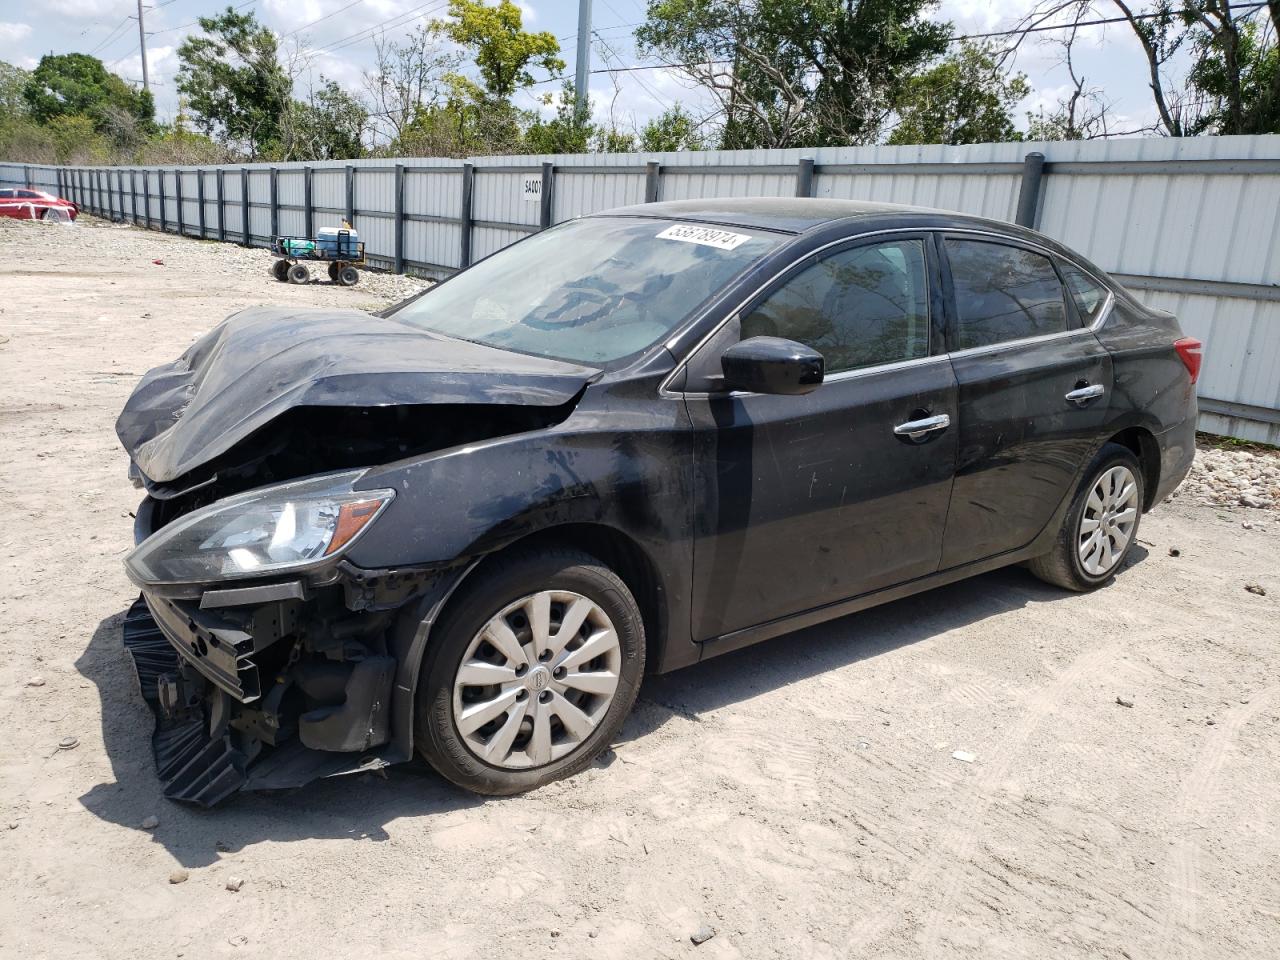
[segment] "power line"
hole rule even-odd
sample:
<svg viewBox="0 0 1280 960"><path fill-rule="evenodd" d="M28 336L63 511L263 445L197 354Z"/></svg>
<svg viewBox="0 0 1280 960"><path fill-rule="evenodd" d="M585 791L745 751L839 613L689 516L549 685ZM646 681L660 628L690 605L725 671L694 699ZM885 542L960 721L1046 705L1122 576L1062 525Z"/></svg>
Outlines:
<svg viewBox="0 0 1280 960"><path fill-rule="evenodd" d="M1146 20L1163 18L1165 13L1134 14L1132 18L1122 16L1069 23L996 31L974 34L954 35L945 39L948 44L965 41L1027 35L1031 33L1049 32L1127 22L1134 20ZM700 62L644 64L590 70L591 74L635 73L654 70L673 69L697 66L712 66L733 64L732 58L727 58ZM1251 12L1269 5L1266 1L1261 2L1242 3L1233 8L1237 12ZM535 82L535 85L562 80L562 76Z"/></svg>
<svg viewBox="0 0 1280 960"><path fill-rule="evenodd" d="M101 41L88 52L90 56L95 55L96 53L112 43L117 39L120 32L128 23L133 17L130 15L124 17L109 33L107 37Z"/></svg>
<svg viewBox="0 0 1280 960"><path fill-rule="evenodd" d="M351 2L326 15L316 19L282 35L282 39L295 35L315 25L333 17L359 4L364 2L364 0L353 0Z"/></svg>
<svg viewBox="0 0 1280 960"><path fill-rule="evenodd" d="M335 51L370 39L382 29L388 27L394 28L405 25L428 14L440 9L444 6L445 2L437 2L433 5L428 2L380 22L372 25L327 45L316 53L331 53ZM423 9L432 5L433 10L427 11Z"/></svg>
<svg viewBox="0 0 1280 960"><path fill-rule="evenodd" d="M158 36L166 33L170 33L190 27L199 25L199 18L197 20L156 31L148 32L146 36ZM239 10L252 5L258 0L246 0L233 8ZM173 3L173 0L168 1Z"/></svg>

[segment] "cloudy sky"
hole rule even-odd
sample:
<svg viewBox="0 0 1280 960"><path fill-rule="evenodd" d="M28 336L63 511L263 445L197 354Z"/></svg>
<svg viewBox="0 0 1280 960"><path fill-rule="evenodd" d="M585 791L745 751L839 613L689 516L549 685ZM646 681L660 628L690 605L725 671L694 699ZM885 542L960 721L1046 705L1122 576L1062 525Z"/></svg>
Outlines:
<svg viewBox="0 0 1280 960"><path fill-rule="evenodd" d="M313 74L331 78L359 93L364 72L372 66L374 36L380 33L392 38L409 32L416 24L444 13L446 0L230 0L280 33L286 46L297 45L308 52ZM111 70L132 81L141 81L135 0L46 0L34 6L8 0L0 6L0 59L31 69L44 53L88 52L103 59ZM1126 24L1085 29L1077 46L1076 66L1089 83L1104 90L1119 128L1138 127L1150 122L1154 113L1145 79L1145 61ZM617 74L595 73L590 81L593 111L602 119L611 115L624 130L639 125L675 102L697 106L700 95L673 71L657 70ZM184 37L198 29L195 19L224 9L227 0L152 0L144 6L149 71L161 119L171 119L177 106L174 76L177 66L176 50ZM638 63L632 32L643 18L645 0L594 0L592 68ZM1053 104L1069 87L1058 49L1047 36L1022 46L1015 65L1027 76L1035 91L1022 106L1025 111ZM964 35L999 30L1015 24L1031 4L1009 0L942 0L937 14ZM577 0L522 0L526 28L550 31L560 39L568 69L572 73L577 29ZM524 95L525 105L537 106L534 94L557 89L549 82ZM1104 1L1097 6L1103 15L1115 15Z"/></svg>

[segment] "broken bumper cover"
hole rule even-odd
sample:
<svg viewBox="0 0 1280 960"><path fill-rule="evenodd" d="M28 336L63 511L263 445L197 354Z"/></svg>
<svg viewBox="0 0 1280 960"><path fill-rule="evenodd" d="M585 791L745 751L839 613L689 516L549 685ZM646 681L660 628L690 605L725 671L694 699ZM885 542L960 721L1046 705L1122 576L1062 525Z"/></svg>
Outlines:
<svg viewBox="0 0 1280 960"><path fill-rule="evenodd" d="M291 663L291 672L272 677L264 698L258 664L251 659L256 640L244 631L227 630L175 602L143 595L129 609L123 625L123 642L132 657L143 697L157 719L152 741L158 774L166 797L208 807L241 790L291 789L323 777L373 770L409 757L389 742L388 718L394 658L368 655L347 667L327 670L328 676L307 678ZM284 702L291 694L302 715L293 715ZM311 697L298 693L299 686L311 686Z"/></svg>

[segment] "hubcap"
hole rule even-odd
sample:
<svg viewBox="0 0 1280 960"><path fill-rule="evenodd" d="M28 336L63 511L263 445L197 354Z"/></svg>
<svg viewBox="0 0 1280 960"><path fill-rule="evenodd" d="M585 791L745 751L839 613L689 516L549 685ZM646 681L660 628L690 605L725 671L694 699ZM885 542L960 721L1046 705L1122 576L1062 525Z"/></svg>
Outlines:
<svg viewBox="0 0 1280 960"><path fill-rule="evenodd" d="M1084 570L1091 575L1098 576L1108 573L1118 565L1129 546L1138 517L1137 482L1131 470L1124 465L1117 465L1104 472L1091 490L1082 513L1078 535L1078 554Z"/></svg>
<svg viewBox="0 0 1280 960"><path fill-rule="evenodd" d="M618 684L622 660L620 641L611 621L599 604L573 591L550 590L528 595L499 612L475 635L462 658L454 682L453 719L466 747L479 759L494 766L513 769L542 766L566 756L581 745L607 713Z"/></svg>

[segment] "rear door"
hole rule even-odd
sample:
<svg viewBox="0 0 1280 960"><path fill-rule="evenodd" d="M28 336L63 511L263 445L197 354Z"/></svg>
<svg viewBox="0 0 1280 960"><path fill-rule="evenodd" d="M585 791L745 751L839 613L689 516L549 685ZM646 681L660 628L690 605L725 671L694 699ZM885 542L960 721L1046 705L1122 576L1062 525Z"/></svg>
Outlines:
<svg viewBox="0 0 1280 960"><path fill-rule="evenodd" d="M815 253L747 305L692 361L686 401L696 437L695 552L693 626L696 640L704 640L934 572L938 567L955 455L955 433L948 428L955 411L955 382L942 344L941 290L933 241L927 233L853 243ZM825 356L827 376L818 390L803 396L705 392L719 370L719 355L734 342L763 334L804 342ZM911 436L897 427L914 423L919 427Z"/></svg>
<svg viewBox="0 0 1280 960"><path fill-rule="evenodd" d="M990 236L956 233L942 236L944 279L949 291L947 337L958 388L958 459L941 560L942 569L1020 549L1037 536L1072 489L1104 423L1112 379L1111 359L1068 298L1053 258L1043 250Z"/></svg>

